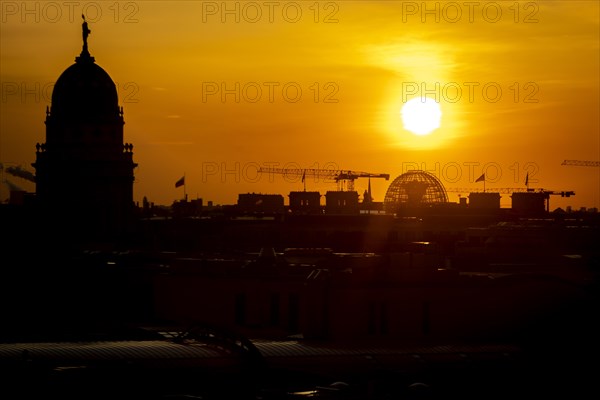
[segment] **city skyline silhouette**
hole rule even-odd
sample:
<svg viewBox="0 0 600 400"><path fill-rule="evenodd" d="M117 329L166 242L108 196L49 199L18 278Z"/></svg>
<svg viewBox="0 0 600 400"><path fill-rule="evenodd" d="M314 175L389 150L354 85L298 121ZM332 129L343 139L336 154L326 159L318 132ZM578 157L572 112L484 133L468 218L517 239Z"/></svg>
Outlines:
<svg viewBox="0 0 600 400"><path fill-rule="evenodd" d="M585 2L580 9L567 2L328 2L139 2L104 3L2 2L1 29L0 238L3 277L0 286L0 397L83 399L127 398L139 400L198 399L296 400L308 398L351 400L541 397L597 398L596 372L600 270L599 81L599 3Z"/></svg>
<svg viewBox="0 0 600 400"><path fill-rule="evenodd" d="M240 15L224 13L211 2L168 7L161 24L156 23L157 3L140 2L102 9L100 14L90 11L87 20L94 33L89 46L114 78L128 123L127 132L141 150L134 199L140 203L145 196L158 204L168 205L181 196L172 183L186 172L189 195L231 205L239 192L287 193L298 188L295 183L257 177L256 167L305 168L336 168L384 172L396 177L410 168L431 171L447 186L470 187L486 168L489 188L522 186L528 172L533 187L555 190L572 190L579 194L571 199L557 199L557 207L598 207L600 196L597 190L598 170L560 166L563 159L598 160L597 67L593 52L598 23L592 17L576 21L578 11L563 2L552 6L519 4L519 10L502 7L502 18L494 23L490 11L476 10L471 22L466 9L458 21L451 21L449 7L424 15L410 3L320 4L319 13L304 4L300 20L293 19L291 5L270 19L266 9L258 21L250 20L250 6L239 2ZM81 13L64 11L54 20L50 9L37 5L30 12L9 2L3 10L3 111L0 162L28 167L34 158L28 149L43 138L42 114L51 101L52 86L71 58L78 54ZM422 137L402 128L401 103L425 93L439 101L443 112L441 127ZM363 12L381 20L381 29L361 38L352 33L371 25L356 18ZM577 51L572 51L561 33L568 29L580 39ZM192 19L187 34L166 28L182 19ZM25 43L12 33L27 28L38 39ZM388 186L382 182L372 182L374 198L382 199ZM24 69L17 60L29 53L30 61ZM305 40L292 47L299 32L305 32ZM493 93L499 86L503 97L494 103ZM504 31L502 44L494 42L495 34ZM331 187L314 183L313 188L322 192ZM347 36L353 45L335 46ZM11 182L34 190L25 180ZM2 185L2 200L8 199L8 188ZM525 38L542 38L535 46ZM294 96L297 88L303 92L299 101ZM162 32L153 43L151 32ZM366 182L360 182L359 192L366 190ZM33 68L43 60L47 68ZM546 62L543 53L558 62ZM594 3L586 4L593 16ZM441 36L449 28L453 35ZM464 95L455 102L458 90ZM137 68L140 63L154 68ZM570 58L558 56L567 51ZM576 58L577 62L559 61Z"/></svg>

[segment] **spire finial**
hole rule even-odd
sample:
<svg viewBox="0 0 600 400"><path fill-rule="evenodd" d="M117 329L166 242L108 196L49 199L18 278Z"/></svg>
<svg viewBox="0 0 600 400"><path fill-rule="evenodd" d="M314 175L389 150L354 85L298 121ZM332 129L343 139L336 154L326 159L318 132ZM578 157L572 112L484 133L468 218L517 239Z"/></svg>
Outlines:
<svg viewBox="0 0 600 400"><path fill-rule="evenodd" d="M83 45L85 50L87 50L87 39L89 35L91 32L92 31L88 29L88 24L85 18L84 14L82 14L83 23L82 25Z"/></svg>
<svg viewBox="0 0 600 400"><path fill-rule="evenodd" d="M85 18L84 14L82 14L83 23L82 24L82 30L83 46L82 51L79 57L75 58L77 62L84 61L90 61L94 62L94 58L90 56L88 49L87 39L91 31L88 27L88 24Z"/></svg>

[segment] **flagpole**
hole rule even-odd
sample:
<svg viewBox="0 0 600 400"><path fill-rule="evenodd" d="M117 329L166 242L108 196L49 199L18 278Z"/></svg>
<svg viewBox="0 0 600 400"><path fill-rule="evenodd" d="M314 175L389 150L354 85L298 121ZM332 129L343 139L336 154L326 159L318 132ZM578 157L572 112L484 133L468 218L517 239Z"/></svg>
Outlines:
<svg viewBox="0 0 600 400"><path fill-rule="evenodd" d="M185 172L184 175L184 180L183 184L184 190L184 199L187 203L187 198L186 185Z"/></svg>
<svg viewBox="0 0 600 400"><path fill-rule="evenodd" d="M304 192L306 192L306 186L305 173L306 171L304 170L303 172L302 179Z"/></svg>
<svg viewBox="0 0 600 400"><path fill-rule="evenodd" d="M485 194L485 173L483 174L475 181L476 183L480 181L483 181L484 188L483 191Z"/></svg>

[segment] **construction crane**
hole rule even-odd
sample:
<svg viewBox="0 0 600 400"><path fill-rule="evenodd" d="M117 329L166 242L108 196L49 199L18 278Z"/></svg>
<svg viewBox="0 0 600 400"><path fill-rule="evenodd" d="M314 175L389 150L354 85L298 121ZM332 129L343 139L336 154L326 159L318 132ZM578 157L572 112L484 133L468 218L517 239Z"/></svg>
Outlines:
<svg viewBox="0 0 600 400"><path fill-rule="evenodd" d="M508 194L525 192L534 193L543 193L549 195L561 195L561 197L569 197L575 195L575 191L555 191L542 189L524 188L488 188L485 193L493 193ZM445 192L462 193L484 193L482 189L466 188L448 188Z"/></svg>
<svg viewBox="0 0 600 400"><path fill-rule="evenodd" d="M560 191L546 190L541 188L537 189L529 188L492 188L491 190L489 189L486 193L499 193L503 194L522 193L539 193L544 199L546 211L549 212L550 208L550 202L549 200L551 195L559 195L562 197L570 197L575 195L575 191ZM448 192L454 192L463 193L467 192L472 193L483 193L485 191L477 189L457 188L451 188L446 190Z"/></svg>
<svg viewBox="0 0 600 400"><path fill-rule="evenodd" d="M358 178L384 178L385 180L389 180L390 174L374 173L346 170L318 169L297 169L275 168L259 168L258 173L275 174L280 174L285 176L283 177L301 177L304 184L304 190L306 190L306 186L305 179L308 177L327 180L334 181L338 184L338 190L343 191L344 187L349 191L354 191L354 181Z"/></svg>
<svg viewBox="0 0 600 400"><path fill-rule="evenodd" d="M595 167L599 167L600 165L600 161L593 161L573 160L564 160L561 164L561 165L566 166L580 166Z"/></svg>
<svg viewBox="0 0 600 400"><path fill-rule="evenodd" d="M447 188L445 192L454 193L480 193L487 192L504 194L508 194L516 192L522 192L533 191L533 189L519 188L489 188L484 191L483 189L469 188Z"/></svg>

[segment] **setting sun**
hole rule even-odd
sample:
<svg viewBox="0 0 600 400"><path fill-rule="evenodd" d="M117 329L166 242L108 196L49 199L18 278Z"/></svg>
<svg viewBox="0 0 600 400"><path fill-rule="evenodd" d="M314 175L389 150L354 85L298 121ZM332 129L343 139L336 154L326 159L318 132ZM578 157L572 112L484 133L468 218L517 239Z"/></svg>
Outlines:
<svg viewBox="0 0 600 400"><path fill-rule="evenodd" d="M405 129L417 135L427 135L436 129L440 127L440 122L442 113L439 104L433 99L426 97L418 97L407 101L402 108L401 113L403 124Z"/></svg>
<svg viewBox="0 0 600 400"><path fill-rule="evenodd" d="M524 181L525 166L536 166L535 184L578 192L576 197L554 199L553 206L599 207L598 169L572 169L559 165L563 159L597 160L599 120L599 2L441 2L368 1L259 2L187 1L39 2L1 1L0 48L0 203L9 201L11 191L35 192L35 181L5 175L10 166L33 174L37 143L45 140L45 110L51 108L54 82L72 64L82 48L82 13L89 23L89 52L114 82L123 112L125 141L135 144L133 159L139 166L135 169L134 201L170 205L184 193L173 185L185 172L188 194L219 204L232 204L240 193L286 193L302 184L255 174L257 165L315 169L335 163L339 168L401 174L407 161L427 166L452 162L480 168L488 164L501 166L496 187L512 187ZM373 198L383 199L390 182L373 181ZM446 184L469 188L471 174L464 173ZM321 182L313 190L331 190L329 183ZM360 194L366 189L367 181L358 180Z"/></svg>
<svg viewBox="0 0 600 400"><path fill-rule="evenodd" d="M0 236L2 269L0 355L0 398L75 398L93 388L92 399L111 398L120 392L139 400L178 398L242 399L324 397L341 399L461 398L559 397L600 399L600 388L588 364L600 360L600 326L593 316L600 312L600 1L470 1L344 0L68 1L0 1Z"/></svg>

